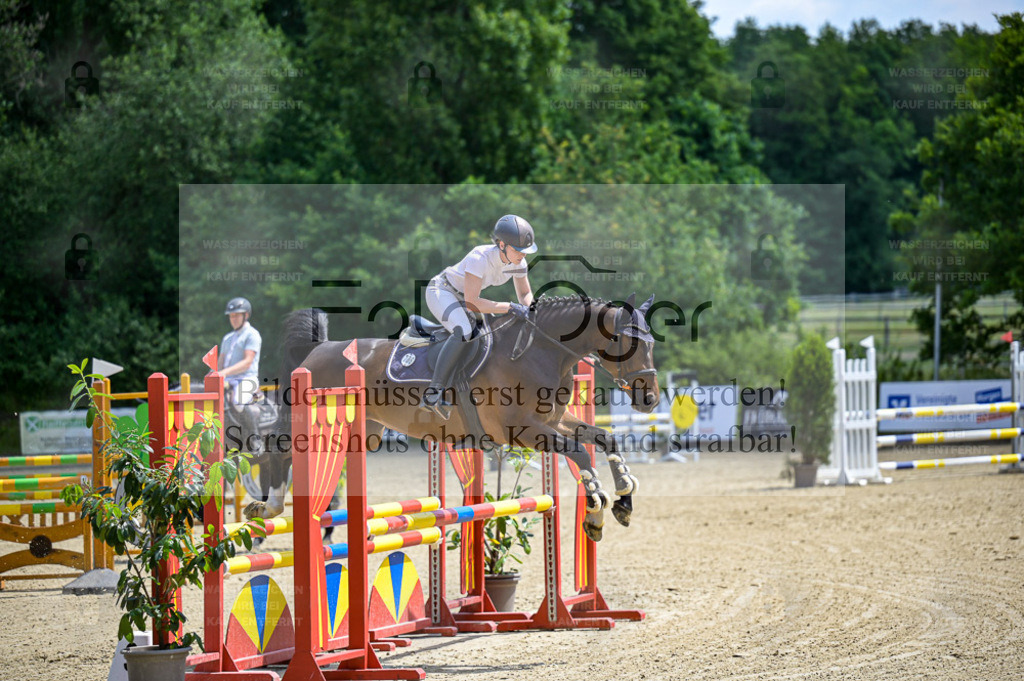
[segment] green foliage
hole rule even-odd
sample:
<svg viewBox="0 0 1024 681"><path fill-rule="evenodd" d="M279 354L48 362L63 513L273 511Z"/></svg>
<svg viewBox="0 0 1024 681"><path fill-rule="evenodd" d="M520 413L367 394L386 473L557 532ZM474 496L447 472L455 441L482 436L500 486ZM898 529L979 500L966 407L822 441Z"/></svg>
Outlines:
<svg viewBox="0 0 1024 681"><path fill-rule="evenodd" d="M909 152L916 140L914 125L893 104L893 97L886 89L892 81L888 69L901 66L896 49L897 39L873 22L855 23L847 40L833 26L825 25L814 40L802 28L775 26L760 30L751 19L738 25L735 37L729 41L733 72L747 84L764 61L775 63L785 84L785 106L779 109L751 108L749 119L750 131L764 146L762 169L774 183L845 184L845 243L837 244L829 228L836 223L829 206L817 203L813 195L800 202L809 211L812 227L805 244L814 267L807 270L801 280L801 290L806 293L822 292L834 272L846 270L845 290L862 292L892 289L892 255L886 244L888 214L899 205L912 177Z"/></svg>
<svg viewBox="0 0 1024 681"><path fill-rule="evenodd" d="M919 381L930 380L931 376L926 376L925 368L919 360L912 360L908 361L901 358L897 350L879 355L877 359L877 367L878 383Z"/></svg>
<svg viewBox="0 0 1024 681"><path fill-rule="evenodd" d="M534 514L506 516L484 520L485 573L489 575L499 575L517 572L517 568L511 563L522 564L522 557L532 552L530 541L534 536L531 530L541 521ZM485 491L485 503L524 497L530 488L520 485L522 474L537 454L529 448L504 448L495 454L498 462L498 476L495 493ZM511 465L516 475L510 491L502 493L502 474L505 461ZM447 544L449 551L461 548L462 535L461 530L454 530L448 533Z"/></svg>
<svg viewBox="0 0 1024 681"><path fill-rule="evenodd" d="M786 383L787 393L785 412L789 424L794 427L795 444L800 453L803 463L827 462L833 431L833 417L835 409L832 355L821 336L808 333L795 348L791 359L790 376Z"/></svg>
<svg viewBox="0 0 1024 681"><path fill-rule="evenodd" d="M95 537L128 560L117 584L117 602L123 611L117 635L132 643L135 630L147 631L150 621L156 622L156 639L164 647L188 647L194 644L203 645L199 633L187 632L179 639L176 634L187 618L175 605L173 593L187 584L202 587L202 574L217 569L234 554L236 544L252 549L251 533L264 534L263 527L247 526L230 537L210 535L213 525L208 525L200 543L193 539L193 527L200 519L204 507L212 498L219 513L223 506L224 482L230 485L250 468L247 454L231 454L221 463L206 464L203 459L220 444L217 438L220 426L218 419L198 420L167 454L171 462L151 468L147 409L140 407L135 416L114 417L107 411L98 411L93 397L98 393L87 383L98 375L85 374L85 362L67 366L77 379L71 392L72 408L88 400L86 423L89 427L96 418L104 420L111 434L101 453L109 463L106 471L118 482L117 486L82 487L74 485L64 489L60 497L70 505L81 505L81 515L91 526ZM178 570L162 579L158 593L150 586L165 561L173 557L179 562ZM137 555L128 550L138 546Z"/></svg>
<svg viewBox="0 0 1024 681"><path fill-rule="evenodd" d="M914 248L905 253L903 266L909 270L933 274L937 268L944 274L941 325L943 361L968 371L991 370L1002 364L1004 348L998 336L1011 329L1024 327L1024 194L1019 190L1024 184L1024 85L1024 15L1017 13L998 17L1002 29L980 61L987 74L968 79L966 92L957 99L970 107L937 123L934 138L918 145L918 159L925 169L921 182L923 196L908 210L893 215L892 226L903 239L945 243L952 240L972 244L969 248ZM1010 291L1020 307L1004 322L985 323L974 308L980 296ZM914 312L914 320L926 339L921 351L922 360L932 358L935 305ZM924 277L910 286L919 292L932 294L934 281Z"/></svg>
<svg viewBox="0 0 1024 681"><path fill-rule="evenodd" d="M286 69L288 65L282 37L266 25L249 0L236 0L204 6L165 0L139 2L120 0L109 5L72 8L82 3L55 3L39 42L66 40L80 20L103 28L105 41L90 60L101 81L100 96L83 99L81 109L63 108L64 57L51 56L60 78L43 71L30 78L19 71L19 82L26 81L21 108L14 108L6 125L0 125L0 179L5 195L0 204L5 260L13 264L0 271L0 300L4 308L4 324L0 326L0 376L9 387L0 400L6 413L57 405L66 362L84 356L98 356L126 367L118 385L137 389L153 371L178 374L177 316L203 313L178 307L178 189L180 184L231 182L252 173L249 154L272 115L260 109L225 108L222 103L247 99L238 86L253 84L251 76L237 75L259 69ZM64 258L74 234L89 234L95 259L95 280L77 281L65 279ZM59 92L60 100L38 100L35 78L47 78L48 93ZM27 69L33 63L31 55L9 54ZM24 28L18 34L26 45L35 33ZM40 110L46 110L46 125L35 125ZM0 26L6 26L7 16L0 10ZM276 84L273 75L264 84Z"/></svg>

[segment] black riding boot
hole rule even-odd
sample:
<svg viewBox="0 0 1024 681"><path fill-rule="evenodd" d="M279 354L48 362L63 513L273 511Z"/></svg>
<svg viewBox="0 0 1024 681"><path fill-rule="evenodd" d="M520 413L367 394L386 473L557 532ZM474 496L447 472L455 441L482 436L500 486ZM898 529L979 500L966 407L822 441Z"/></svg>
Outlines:
<svg viewBox="0 0 1024 681"><path fill-rule="evenodd" d="M443 394L450 386L452 377L469 347L469 343L465 342L459 335L453 334L446 339L439 353L435 366L433 378L423 395L421 406L435 413L446 421L450 415L449 405L443 401Z"/></svg>

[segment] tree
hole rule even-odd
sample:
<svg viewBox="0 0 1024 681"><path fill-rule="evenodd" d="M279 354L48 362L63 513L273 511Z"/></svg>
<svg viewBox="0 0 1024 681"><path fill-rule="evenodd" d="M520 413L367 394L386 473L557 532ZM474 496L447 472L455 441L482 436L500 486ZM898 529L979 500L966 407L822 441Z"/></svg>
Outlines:
<svg viewBox="0 0 1024 681"><path fill-rule="evenodd" d="M139 386L155 369L176 375L178 315L220 315L222 310L195 309L179 297L178 185L229 182L246 173L250 151L269 115L261 108L243 108L240 102L256 99L244 93L243 86L274 83L274 77L252 76L253 64L288 69L281 39L245 0L198 6L167 0L139 3L123 0L103 9L108 55L96 64L103 75L100 95L83 100L81 110L65 109L62 95L47 126L31 127L27 120L0 145L0 177L6 196L0 203L6 257L19 264L0 273L0 298L5 306L0 338L5 349L0 375L13 390L5 392L5 409L26 409L64 391L64 366L96 355L126 366L122 385ZM65 277L65 254L77 232L90 237L96 279L80 281ZM41 33L41 41L67 30L69 6L51 7L57 22ZM201 272L185 272L184 277L202 277Z"/></svg>
<svg viewBox="0 0 1024 681"><path fill-rule="evenodd" d="M965 108L937 123L934 139L921 141L917 154L925 170L920 184L923 194L912 210L893 214L893 226L905 240L922 240L926 247L906 251L906 267L921 270L920 262L941 263L943 283L941 330L947 358L955 357L958 365L994 366L1002 361L1002 348L994 336L1024 325L1024 214L1024 96L1024 15L1016 13L997 17L1002 30L995 36L994 46L982 62L983 72L967 80L967 91L956 99ZM973 308L979 296L995 294L1010 290L1020 307L1005 323L985 324ZM915 322L928 339L922 348L921 358L931 358L935 310L933 306L915 312ZM927 278L913 285L919 292L930 293L934 283ZM930 276L935 267L926 267Z"/></svg>

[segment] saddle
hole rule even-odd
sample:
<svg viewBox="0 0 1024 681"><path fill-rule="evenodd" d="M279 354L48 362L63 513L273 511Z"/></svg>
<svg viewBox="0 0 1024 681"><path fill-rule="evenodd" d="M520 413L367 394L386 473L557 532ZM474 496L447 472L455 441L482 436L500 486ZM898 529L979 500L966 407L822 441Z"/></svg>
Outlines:
<svg viewBox="0 0 1024 681"><path fill-rule="evenodd" d="M411 383L427 386L432 378L437 358L443 341L451 335L441 324L429 321L417 315L411 315L409 326L403 331L387 362L386 374L388 379L397 383ZM476 321L472 334L466 342L472 344L468 351L464 364L456 369L451 381L457 396L456 403L463 417L464 423L470 434L466 441L470 443L486 442L476 405L471 398L469 383L485 364L492 350L494 337L490 329L489 315L484 315Z"/></svg>
<svg viewBox="0 0 1024 681"><path fill-rule="evenodd" d="M433 322L418 315L411 315L408 326L401 333L387 364L387 379L399 383L430 383L441 344L452 334L439 323ZM472 344L463 366L456 370L453 383L457 386L462 382L468 383L480 370L489 356L493 345L493 336L490 332L490 322L488 314L477 320L470 337L466 342Z"/></svg>

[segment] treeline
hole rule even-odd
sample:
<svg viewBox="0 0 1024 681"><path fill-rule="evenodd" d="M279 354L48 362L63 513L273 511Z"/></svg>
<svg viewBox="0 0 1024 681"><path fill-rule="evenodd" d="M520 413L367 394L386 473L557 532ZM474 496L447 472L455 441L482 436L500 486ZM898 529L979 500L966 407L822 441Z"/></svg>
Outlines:
<svg viewBox="0 0 1024 681"><path fill-rule="evenodd" d="M510 195L493 185L692 185L845 184L845 212L836 216L830 191L782 191L777 199L717 196L676 214L651 207L651 194L630 194L609 219L579 199L544 214L560 238L636 238L633 229L661 225L648 239L653 255L632 265L673 299L715 297L720 326L715 343L668 342L659 364L703 368L705 383L722 377L724 361L748 358L755 378L769 378L779 358L771 342L795 318L797 294L836 290L878 291L903 285L894 273L921 269L888 240L971 234L992 244L962 269L989 273L987 280L951 283L949 318L970 329L975 356L982 358L992 334L969 323L970 296L998 290L1024 291L1021 269L1021 16L1002 17L1000 34L910 22L889 32L866 20L844 33L826 26L816 37L801 29L740 24L730 41L716 41L698 7L668 0L469 2L440 3L291 1L194 3L170 0L0 2L0 211L6 267L0 271L2 412L61 404L66 364L94 354L127 366L118 383L138 387L150 372L193 368L192 348L215 344L225 330L220 308L230 287L208 285L194 269L213 265L183 253L182 212L186 194L201 203L187 207L201 236L231 237L234 226L180 185L443 185L433 214L417 215L397 201L360 205L360 225L337 224L345 205L319 210L303 191L276 199L272 228L250 211L248 225L282 234L293 228L315 247L295 267L368 282L351 300L368 308L401 285L416 237L442 234L453 253L480 241ZM775 229L784 271L772 291L737 285L729 273L750 259L760 233ZM272 281L254 294L269 348L279 313L304 301ZM785 105L762 107L752 81L764 61L777 64ZM66 278L71 238L89 234L94 281ZM73 78L71 64L88 61L99 93L78 96ZM544 196L524 190L523 206L541 205ZM953 103L910 106L908 100Z"/></svg>

